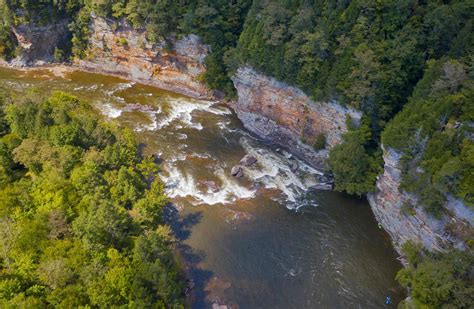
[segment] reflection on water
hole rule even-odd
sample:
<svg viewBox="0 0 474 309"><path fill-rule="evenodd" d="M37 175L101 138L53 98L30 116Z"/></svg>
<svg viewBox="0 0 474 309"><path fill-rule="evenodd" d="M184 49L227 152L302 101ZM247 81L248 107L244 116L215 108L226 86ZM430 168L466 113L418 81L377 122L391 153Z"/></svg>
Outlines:
<svg viewBox="0 0 474 309"><path fill-rule="evenodd" d="M166 213L181 243L180 248L194 283L194 304L196 308L209 307L216 303L243 308L379 308L384 306L385 296L391 296L395 303L404 295L393 279L400 265L386 235L378 228L367 202L336 193L316 190L320 173L283 150L270 148L249 135L229 109L215 102L194 100L168 92L106 76L75 72L58 77L44 70L27 72L0 69L0 85L19 91L31 87L37 87L44 91L65 90L93 103L94 108L109 121L115 121L134 129L140 142L146 144L145 153L158 155L162 161L161 175L166 184L167 193L172 197L175 207ZM246 153L258 159L256 164L243 168L244 177L237 179L229 175L231 170Z"/></svg>

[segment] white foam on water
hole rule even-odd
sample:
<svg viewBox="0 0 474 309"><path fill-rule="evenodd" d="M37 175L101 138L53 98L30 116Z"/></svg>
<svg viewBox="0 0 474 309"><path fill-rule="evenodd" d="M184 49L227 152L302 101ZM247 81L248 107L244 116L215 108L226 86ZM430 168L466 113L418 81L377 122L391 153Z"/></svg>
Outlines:
<svg viewBox="0 0 474 309"><path fill-rule="evenodd" d="M112 119L120 117L123 111L115 107L111 104L110 103L106 103L98 106L98 108L101 112L101 113L107 117Z"/></svg>
<svg viewBox="0 0 474 309"><path fill-rule="evenodd" d="M161 110L159 107L157 110L140 110L140 112L146 114L150 122L149 124L138 124L136 128L135 129L136 132L149 131L153 131L159 128L158 127L157 115L160 114Z"/></svg>
<svg viewBox="0 0 474 309"><path fill-rule="evenodd" d="M181 172L175 165L166 165L164 169L167 173L160 175L166 185L166 192L168 196L172 198L181 197L189 197L195 200L191 203L195 205L204 204L211 205L231 203L239 199L247 199L255 197L255 191L246 188L242 186L233 179L227 176L223 169L220 168L216 170L215 174L219 179L221 183L220 190L216 192L212 192L210 189L205 192L201 191L197 186L197 182L192 175Z"/></svg>
<svg viewBox="0 0 474 309"><path fill-rule="evenodd" d="M292 160L297 162L299 168L295 171L292 171L290 157L279 154L271 150L252 145L251 141L245 137L241 137L240 143L247 153L257 158L257 165L250 167L244 167L244 174L254 181L263 184L268 189L277 189L284 195L287 202L287 207L293 209L303 206L299 201L301 198L310 188L318 183L313 175L322 173L312 168L300 160L293 158Z"/></svg>
<svg viewBox="0 0 474 309"><path fill-rule="evenodd" d="M172 163L179 161L184 161L186 159L187 155L183 153L179 153L181 154L178 154L173 157L168 161Z"/></svg>
<svg viewBox="0 0 474 309"><path fill-rule="evenodd" d="M229 130L228 127L228 125L232 122L228 120L224 120L226 121L219 121L218 120L217 125L221 131L224 131Z"/></svg>
<svg viewBox="0 0 474 309"><path fill-rule="evenodd" d="M125 90L132 87L134 84L135 86L135 82L131 82L129 83L121 83L111 89L112 90L105 91L106 95L111 96L115 95L114 94L114 93Z"/></svg>
<svg viewBox="0 0 474 309"><path fill-rule="evenodd" d="M204 153L205 154L199 153L194 153L190 155L193 157L205 159L211 159L211 155Z"/></svg>
<svg viewBox="0 0 474 309"><path fill-rule="evenodd" d="M186 134L182 133L177 133L177 138L181 140L184 140L188 138L188 136Z"/></svg>
<svg viewBox="0 0 474 309"><path fill-rule="evenodd" d="M193 121L192 113L196 111L201 111L217 115L226 115L231 113L231 111L224 107L219 107L214 106L216 102L206 101L193 100L191 99L187 100L172 98L168 98L167 102L169 106L168 114L161 119L158 123L157 128L161 129L168 126L172 123L179 120L185 127L192 128L199 130L204 129L201 123Z"/></svg>

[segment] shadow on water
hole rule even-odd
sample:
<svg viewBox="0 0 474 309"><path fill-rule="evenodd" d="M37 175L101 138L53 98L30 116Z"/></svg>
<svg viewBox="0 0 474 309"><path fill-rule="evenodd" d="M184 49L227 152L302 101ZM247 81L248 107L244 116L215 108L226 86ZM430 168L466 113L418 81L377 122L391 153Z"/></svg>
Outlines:
<svg viewBox="0 0 474 309"><path fill-rule="evenodd" d="M210 280L213 278L213 272L199 267L199 264L204 260L206 256L204 252L195 250L188 245L184 244L184 241L190 237L193 226L197 225L201 220L203 216L202 212L197 212L181 215L173 204L169 204L165 209L165 217L166 223L170 225L178 242L177 248L184 261L185 272L188 280L188 284L189 292L187 293L193 308L207 308L212 305L208 300L205 289Z"/></svg>

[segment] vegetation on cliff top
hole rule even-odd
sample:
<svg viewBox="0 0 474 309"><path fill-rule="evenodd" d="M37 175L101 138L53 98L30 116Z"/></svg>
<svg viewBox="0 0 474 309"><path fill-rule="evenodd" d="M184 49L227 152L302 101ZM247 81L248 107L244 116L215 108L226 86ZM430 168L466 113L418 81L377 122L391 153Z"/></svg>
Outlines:
<svg viewBox="0 0 474 309"><path fill-rule="evenodd" d="M403 162L405 168L403 189L420 194L421 204L438 216L447 193L455 195L468 204L473 204L472 115L468 108L472 105L472 66L474 39L473 22L474 4L470 1L432 1L426 2L411 0L377 1L367 0L345 1L323 0L290 1L282 0L252 0L220 1L202 0L164 1L110 0L66 1L9 1L1 0L0 53L7 59L14 56L16 48L10 26L33 21L39 23L49 19L70 17L72 36L72 55L85 58L88 41L88 24L92 13L111 18L125 18L133 27L146 29L149 41L156 42L178 34L197 33L213 48L206 60L207 72L201 77L211 88L223 90L231 96L235 91L229 78L239 66L248 64L262 72L299 87L318 100L334 100L364 111L362 128L352 128L341 144L331 151L329 163L335 178L336 190L362 195L373 190L376 177L382 164L380 145L381 135L388 122L400 111L413 93L411 103L395 119L384 135L387 144L405 153ZM433 159L442 147L444 152L443 158ZM414 146L422 141L420 148Z"/></svg>
<svg viewBox="0 0 474 309"><path fill-rule="evenodd" d="M163 222L162 215L167 199L163 192L163 185L157 177L157 167L150 158L141 159L133 133L114 124L100 122L88 105L67 94L58 92L46 98L34 91L22 99L1 94L0 107L0 308L17 307L21 308L52 307L70 308L83 306L102 307L183 307L183 285L172 250L173 239L171 231Z"/></svg>
<svg viewBox="0 0 474 309"><path fill-rule="evenodd" d="M376 176L381 170L381 142L403 153L403 173L402 188L419 196L421 205L436 215L440 215L447 195L452 194L469 205L474 205L474 110L473 89L474 5L473 1L361 0L347 1L325 0L218 0L146 1L128 0L10 1L0 0L0 55L8 60L16 55L17 43L10 27L30 22L42 23L67 16L71 20L72 46L70 53L77 57L85 57L88 41L88 25L91 13L112 18L125 18L134 28L146 28L149 41L156 42L174 35L197 33L213 48L206 60L207 70L202 79L213 89L221 89L231 96L234 92L230 77L239 66L248 64L265 74L299 87L317 100L334 100L365 112L362 126L352 128L331 152L329 162L336 181L336 189L360 195L373 190ZM99 122L89 115L75 98L59 93L49 98L31 99L12 105L3 97L0 112L0 194L2 265L0 276L0 304L24 306L41 305L145 306L151 302L166 305L181 305L180 284L170 250L170 236L159 215L165 201L159 180L147 184L155 172L148 161L139 159L135 143L129 132ZM473 263L469 253L417 254L417 260L397 276L401 283L412 289L415 303L426 307L461 307L472 302L467 265Z"/></svg>
<svg viewBox="0 0 474 309"><path fill-rule="evenodd" d="M451 250L444 253L438 253L427 252L417 245L408 241L402 248L408 260L409 266L399 271L397 278L401 285L411 290L411 301L405 301L400 304L398 308L471 308L474 301L474 288L473 281L474 271L472 267L474 264L474 256L472 252Z"/></svg>
<svg viewBox="0 0 474 309"><path fill-rule="evenodd" d="M443 58L437 61L432 61L422 80L418 84L409 102L387 127L382 136L383 144L402 152L402 189L407 191L416 193L420 200L420 204L436 215L440 215L447 195L451 194L462 200L467 205L474 206L474 83L472 78L474 74L474 58L460 58L459 60Z"/></svg>

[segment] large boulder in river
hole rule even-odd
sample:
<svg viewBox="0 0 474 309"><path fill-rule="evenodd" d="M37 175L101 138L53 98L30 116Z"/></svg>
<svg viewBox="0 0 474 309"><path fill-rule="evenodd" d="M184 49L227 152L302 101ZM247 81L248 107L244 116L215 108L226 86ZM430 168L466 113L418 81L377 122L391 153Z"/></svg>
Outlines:
<svg viewBox="0 0 474 309"><path fill-rule="evenodd" d="M210 190L213 194L221 190L220 189L218 185L215 181L209 180L204 180L200 182L207 187L209 191Z"/></svg>
<svg viewBox="0 0 474 309"><path fill-rule="evenodd" d="M257 158L255 156L248 154L246 154L240 161L239 163L244 166L251 166L257 163Z"/></svg>
<svg viewBox="0 0 474 309"><path fill-rule="evenodd" d="M243 177L244 175L242 166L238 165L237 165L233 167L232 167L231 171L231 175L237 178Z"/></svg>

